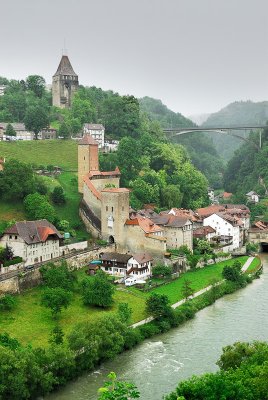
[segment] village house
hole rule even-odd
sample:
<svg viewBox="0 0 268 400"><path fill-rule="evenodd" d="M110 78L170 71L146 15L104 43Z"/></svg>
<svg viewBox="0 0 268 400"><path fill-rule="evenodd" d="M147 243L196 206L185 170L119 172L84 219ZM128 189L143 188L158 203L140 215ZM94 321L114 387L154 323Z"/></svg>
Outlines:
<svg viewBox="0 0 268 400"><path fill-rule="evenodd" d="M45 220L25 221L17 222L5 230L0 239L0 246L4 247L7 245L12 249L15 256L21 257L24 261L26 266L58 257L61 256L60 247L63 237L55 227L51 223L44 219Z"/></svg>
<svg viewBox="0 0 268 400"><path fill-rule="evenodd" d="M212 242L214 237L216 236L216 230L210 226L202 226L204 227L197 228L197 229L193 231L193 235L194 239L198 239L207 240L208 242Z"/></svg>
<svg viewBox="0 0 268 400"><path fill-rule="evenodd" d="M102 124L98 124L86 123L83 127L83 134L85 135L90 134L93 139L98 143L98 147L103 149L104 145L104 141L105 129L103 125Z"/></svg>
<svg viewBox="0 0 268 400"><path fill-rule="evenodd" d="M127 276L137 277L140 279L147 279L151 274L153 257L147 253L137 253L132 255L130 254L123 254L114 252L112 253L104 253L100 255L101 263L101 269L105 272L114 276L128 277Z"/></svg>
<svg viewBox="0 0 268 400"><path fill-rule="evenodd" d="M251 191L246 194L247 198L247 201L251 203L254 203L255 204L259 202L259 196L256 192L252 191Z"/></svg>
<svg viewBox="0 0 268 400"><path fill-rule="evenodd" d="M242 241L240 227L242 226L242 222L239 218L230 216L230 215L223 213L216 213L211 215L206 218L204 218L203 222L204 226L210 226L216 231L216 235L218 239L220 244L228 247L224 250L231 251L242 246L243 242Z"/></svg>

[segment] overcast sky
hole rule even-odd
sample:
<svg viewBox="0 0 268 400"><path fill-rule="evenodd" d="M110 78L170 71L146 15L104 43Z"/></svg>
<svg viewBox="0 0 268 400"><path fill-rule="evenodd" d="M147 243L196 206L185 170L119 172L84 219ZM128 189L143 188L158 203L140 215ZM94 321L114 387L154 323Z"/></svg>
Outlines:
<svg viewBox="0 0 268 400"><path fill-rule="evenodd" d="M95 85L104 89L111 89L122 94L132 94L138 97L149 96L160 99L174 111L187 115L217 111L234 100L248 100L259 101L268 100L268 0L0 0L1 21L0 26L1 45L0 50L0 76L18 79L22 79L31 74L41 74L49 84L61 58L65 38L68 55L81 84L89 86Z"/></svg>

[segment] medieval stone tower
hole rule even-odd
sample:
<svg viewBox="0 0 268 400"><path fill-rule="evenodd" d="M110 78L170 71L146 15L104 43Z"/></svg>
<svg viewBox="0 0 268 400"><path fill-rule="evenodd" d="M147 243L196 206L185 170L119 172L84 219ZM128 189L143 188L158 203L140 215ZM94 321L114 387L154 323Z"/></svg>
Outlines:
<svg viewBox="0 0 268 400"><path fill-rule="evenodd" d="M78 79L78 75L74 71L67 55L63 55L57 70L52 80L52 91L53 105L62 108L70 108L74 94L77 89L79 84Z"/></svg>
<svg viewBox="0 0 268 400"><path fill-rule="evenodd" d="M99 171L98 152L98 143L89 135L85 135L78 143L78 189L79 193L83 193L84 177L91 171Z"/></svg>

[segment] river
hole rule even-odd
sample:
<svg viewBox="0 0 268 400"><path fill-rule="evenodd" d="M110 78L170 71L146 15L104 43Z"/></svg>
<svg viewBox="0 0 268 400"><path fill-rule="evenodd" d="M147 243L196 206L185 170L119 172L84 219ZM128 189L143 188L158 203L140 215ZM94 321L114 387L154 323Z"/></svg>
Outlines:
<svg viewBox="0 0 268 400"><path fill-rule="evenodd" d="M268 340L268 254L261 254L265 271L260 278L245 288L233 294L224 297L211 306L199 312L193 320L189 321L182 326L144 342L132 350L119 355L115 360L107 362L97 370L81 377L64 388L48 396L46 400L97 400L97 389L101 387L109 371L115 371L119 379L134 381L141 393L141 400L161 400L163 396L173 390L178 382L189 377L194 374L200 374L217 370L215 363L219 357L222 347L237 341Z"/></svg>

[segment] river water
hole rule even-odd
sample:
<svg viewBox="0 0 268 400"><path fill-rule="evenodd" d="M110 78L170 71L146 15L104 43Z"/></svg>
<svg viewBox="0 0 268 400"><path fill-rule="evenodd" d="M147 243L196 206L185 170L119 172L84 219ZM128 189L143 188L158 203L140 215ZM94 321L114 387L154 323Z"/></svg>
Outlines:
<svg viewBox="0 0 268 400"><path fill-rule="evenodd" d="M200 374L217 370L215 363L220 356L222 347L237 341L268 340L268 254L261 254L265 271L260 279L256 280L244 289L220 299L213 305L199 312L193 320L189 321L182 326L144 342L132 350L119 355L115 360L106 363L97 370L83 376L76 381L71 383L61 390L47 397L47 400L97 400L97 389L102 385L110 371L115 371L119 379L134 381L141 393L141 400L159 400L175 388L178 382L189 377L194 374Z"/></svg>

